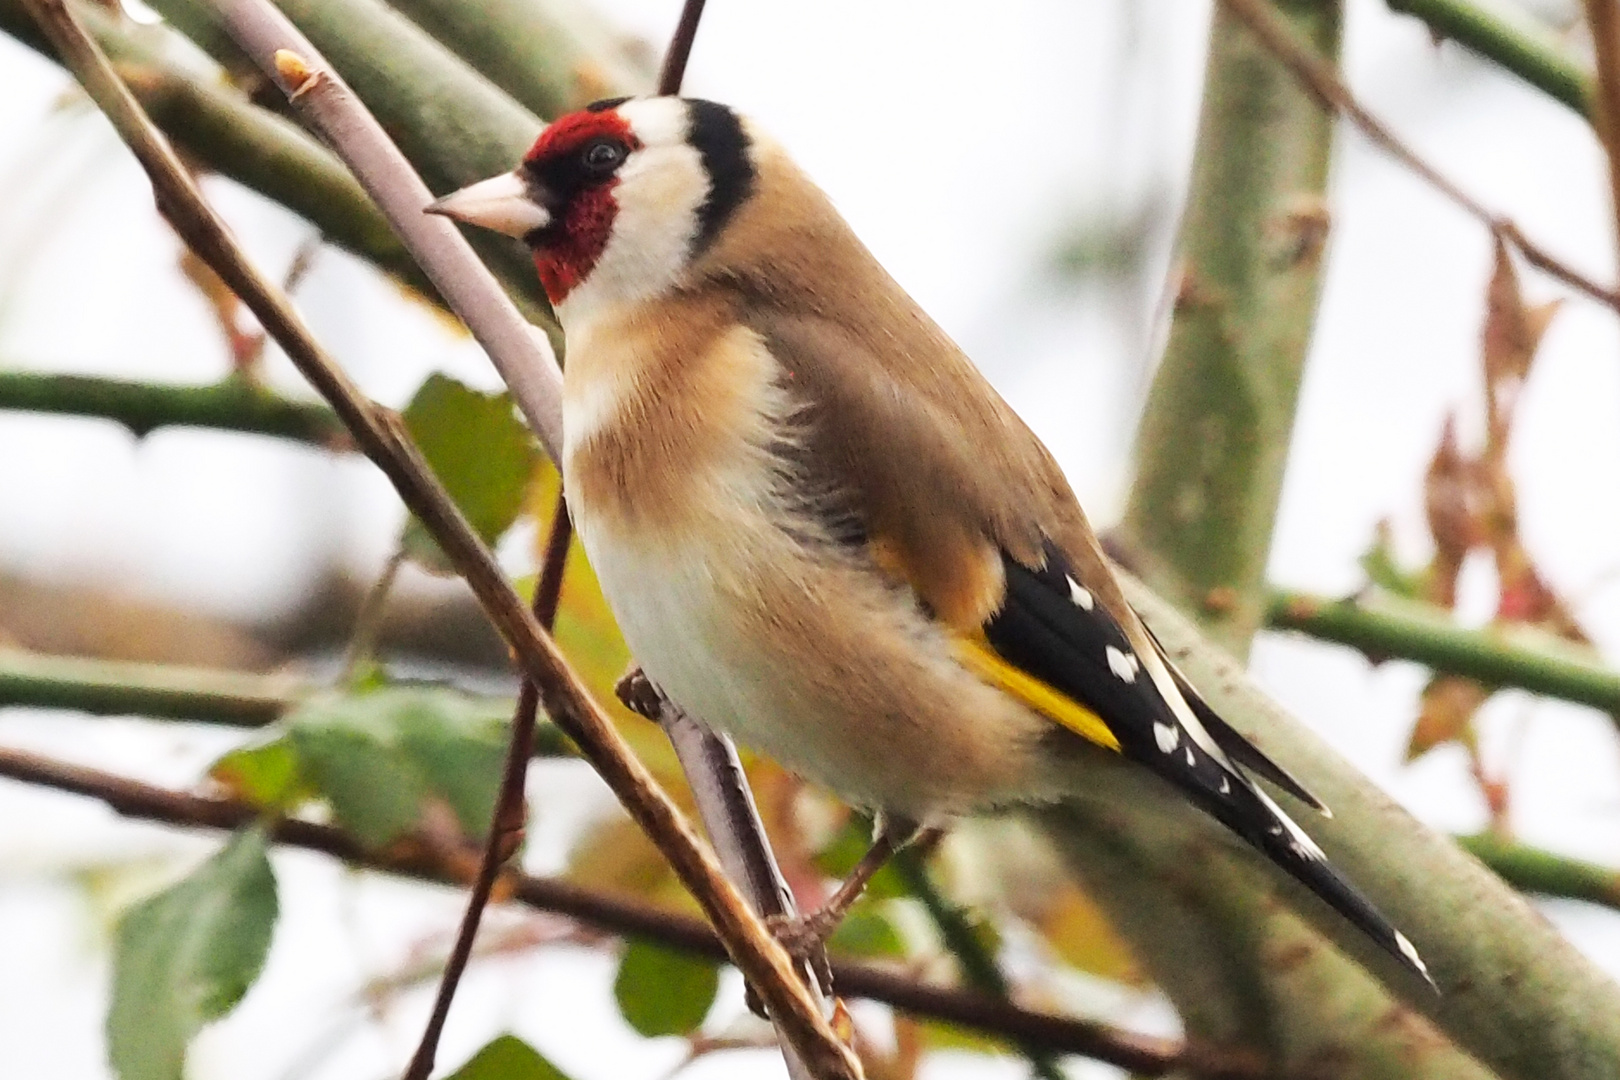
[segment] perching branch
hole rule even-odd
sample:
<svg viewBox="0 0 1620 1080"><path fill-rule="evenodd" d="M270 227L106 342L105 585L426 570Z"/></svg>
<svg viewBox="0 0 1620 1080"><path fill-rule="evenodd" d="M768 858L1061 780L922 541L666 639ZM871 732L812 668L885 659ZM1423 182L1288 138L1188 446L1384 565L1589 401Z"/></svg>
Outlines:
<svg viewBox="0 0 1620 1080"><path fill-rule="evenodd" d="M1326 109L1351 121L1365 136L1459 208L1486 226L1532 265L1574 289L1620 312L1620 294L1580 273L1525 236L1512 221L1486 208L1417 154L1356 100L1332 67L1296 38L1278 15L1270 0L1220 0L1221 4L1239 16Z"/></svg>
<svg viewBox="0 0 1620 1080"><path fill-rule="evenodd" d="M932 1019L1058 1052L1089 1057L1150 1077L1183 1070L1208 1080L1263 1080L1271 1075L1252 1057L1129 1032L1105 1024L1030 1010L969 991L930 986L892 969L858 961L833 960L836 983L851 996L882 1002L920 1018ZM182 793L17 750L0 748L0 776L100 800L124 817L185 827L233 829L260 819L263 810L245 802ZM719 960L727 959L726 950L704 922L560 880L508 872L504 878L513 899L533 909L563 915L607 932L644 939ZM423 845L370 852L342 829L297 819L279 821L271 833L278 844L326 853L354 866L445 884L463 885L465 860Z"/></svg>
<svg viewBox="0 0 1620 1080"><path fill-rule="evenodd" d="M242 299L303 374L334 407L364 452L383 469L408 505L484 603L489 614L516 653L524 673L536 682L549 715L572 737L647 834L653 837L720 933L731 954L764 999L783 1035L826 1077L859 1077L859 1063L837 1038L795 976L789 958L748 909L676 807L634 756L513 590L442 487L435 482L396 416L368 401L315 342L284 295L252 267L172 151L61 0L27 0L55 46L149 172L160 209L184 239ZM293 89L343 104L352 102L348 116L362 124L371 119L314 54L282 58ZM238 4L245 21L258 14L267 40L290 40L267 9ZM526 334L521 348L515 341L507 357L535 351L534 339ZM466 283L445 281L447 298L454 299ZM419 212L429 201L424 190L416 208ZM243 32L252 53L256 36ZM512 387L521 404L521 383Z"/></svg>
<svg viewBox="0 0 1620 1080"><path fill-rule="evenodd" d="M1458 626L1443 610L1416 603L1387 601L1371 606L1353 599L1335 600L1274 588L1269 597L1268 624L1273 629L1290 630L1357 649L1375 661L1398 659L1415 661L1439 671L1471 677L1492 686L1517 687L1563 700L1589 705L1609 713L1620 713L1620 673L1545 634L1516 631L1508 628L1472 630Z"/></svg>
<svg viewBox="0 0 1620 1080"><path fill-rule="evenodd" d="M1594 92L1592 75L1562 51L1555 42L1515 24L1495 11L1466 0L1385 0L1389 10L1421 19L1436 37L1449 38L1502 67L1583 116L1590 116Z"/></svg>

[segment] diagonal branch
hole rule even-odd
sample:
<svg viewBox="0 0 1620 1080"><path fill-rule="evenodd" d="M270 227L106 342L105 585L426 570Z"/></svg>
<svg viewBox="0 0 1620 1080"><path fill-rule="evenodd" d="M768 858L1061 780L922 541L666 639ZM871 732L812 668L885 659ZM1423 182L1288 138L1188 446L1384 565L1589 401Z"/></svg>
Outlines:
<svg viewBox="0 0 1620 1080"><path fill-rule="evenodd" d="M525 675L534 680L550 715L577 743L641 827L658 845L718 930L731 955L761 994L785 1037L826 1077L859 1077L859 1063L835 1035L794 973L790 959L747 907L680 812L631 752L527 609L415 449L397 416L367 400L315 341L288 300L251 265L164 140L62 0L29 0L29 7L58 50L152 177L158 206L185 241L239 295L306 378L331 403L368 457L377 463L475 592L517 656ZM289 56L285 68L296 77L292 88L308 91L325 85L328 101L345 93L334 75ZM522 340L497 343L512 348L504 357L539 351L526 325L518 321ZM521 379L512 386L521 403L530 389L529 408L548 404L532 398L537 382ZM444 276L447 299L466 294L465 283ZM462 241L446 222L441 247ZM540 364L538 369L556 380L555 366ZM480 267L478 280L496 288ZM422 189L418 212L430 201ZM462 260L477 266L469 250Z"/></svg>
<svg viewBox="0 0 1620 1080"><path fill-rule="evenodd" d="M1523 28L1494 9L1465 0L1385 0L1389 10L1422 19L1436 38L1449 38L1502 67L1583 116L1590 116L1594 91L1592 75L1562 52L1548 34L1537 34L1530 28Z"/></svg>
<svg viewBox="0 0 1620 1080"><path fill-rule="evenodd" d="M1475 630L1459 627L1446 611L1427 605L1393 601L1370 605L1354 599L1336 600L1275 588L1269 597L1268 626L1355 648L1375 661L1395 658L1411 660L1440 671L1467 676L1493 686L1513 686L1620 715L1620 673L1549 635L1515 631L1510 628Z"/></svg>
<svg viewBox="0 0 1620 1080"><path fill-rule="evenodd" d="M886 1003L902 1011L1058 1052L1086 1056L1150 1077L1185 1070L1208 1080L1262 1080L1270 1074L1252 1057L1130 1032L1104 1024L1027 1009L974 992L933 986L884 966L836 959L831 963L837 983L853 996ZM124 817L184 827L233 829L260 819L262 809L238 800L199 796L145 784L99 770L64 763L19 750L0 748L0 777L98 799ZM615 934L646 939L716 959L726 959L726 950L702 921L558 880L510 872L504 878L515 900L537 910L560 914ZM356 866L433 882L461 884L466 861L423 845L370 851L342 829L297 819L283 819L271 831L277 843L324 853Z"/></svg>
<svg viewBox="0 0 1620 1080"><path fill-rule="evenodd" d="M1475 218L1515 249L1533 266L1600 303L1620 312L1620 293L1599 284L1567 265L1524 235L1512 221L1486 208L1417 154L1356 100L1334 70L1294 36L1268 0L1219 0L1248 25L1272 53L1291 70L1297 79L1329 110L1350 120L1364 135L1467 214Z"/></svg>

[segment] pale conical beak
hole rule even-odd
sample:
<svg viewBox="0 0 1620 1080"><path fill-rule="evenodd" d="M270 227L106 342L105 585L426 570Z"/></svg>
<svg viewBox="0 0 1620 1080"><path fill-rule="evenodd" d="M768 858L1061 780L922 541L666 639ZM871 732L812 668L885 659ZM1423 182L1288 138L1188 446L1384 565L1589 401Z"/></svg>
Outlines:
<svg viewBox="0 0 1620 1080"><path fill-rule="evenodd" d="M516 172L510 172L481 181L447 195L425 208L425 212L443 215L459 221L483 227L520 239L550 223L552 215L536 197L539 193L525 177Z"/></svg>

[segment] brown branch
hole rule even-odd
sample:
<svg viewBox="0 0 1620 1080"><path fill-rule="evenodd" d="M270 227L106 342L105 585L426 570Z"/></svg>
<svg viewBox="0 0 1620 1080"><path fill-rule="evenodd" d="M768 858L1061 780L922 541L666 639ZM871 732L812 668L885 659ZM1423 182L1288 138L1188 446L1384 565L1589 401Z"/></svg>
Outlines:
<svg viewBox="0 0 1620 1080"><path fill-rule="evenodd" d="M434 1004L416 1051L404 1075L406 1080L427 1080L433 1069L442 1031L462 976L471 958L480 923L502 865L517 851L526 822L526 771L534 748L538 709L538 692L533 680L525 677L521 682L495 808L478 869L453 946L437 988ZM554 629L573 532L565 498L559 490L543 561L531 606L535 619L548 634Z"/></svg>
<svg viewBox="0 0 1620 1080"><path fill-rule="evenodd" d="M505 328L522 321L452 228L441 222L431 229L422 215L426 191L375 121L302 35L264 0L217 0L233 38L274 78L308 120L325 136L377 201L415 256L431 271L443 253L433 243L465 255L466 266L452 267L444 282L434 278L443 295L474 331L493 314L504 320L478 337L490 349L509 338ZM747 886L764 880L781 885L781 877L760 824L731 742L691 722L679 732L667 727L724 871ZM539 434L553 452L561 444L559 400L555 363L536 363L519 355L505 361L494 351L490 355ZM784 1039L786 1060L795 1080L821 1073L792 1035ZM794 987L795 1008L816 1010L818 1037L830 1033L818 1001ZM464 275L478 277L484 284L471 296L457 286ZM748 897L757 913L766 912L767 894L750 889ZM696 34L696 11L683 22L683 34ZM858 1070L858 1060L848 1055L843 1063ZM781 1016L781 1006L770 1002L772 1015Z"/></svg>
<svg viewBox="0 0 1620 1080"><path fill-rule="evenodd" d="M1592 123L1606 153L1610 183L1611 207L1617 223L1616 240L1620 243L1620 4L1615 0L1585 0L1586 19L1592 37L1596 63L1596 92L1593 96Z"/></svg>
<svg viewBox="0 0 1620 1080"><path fill-rule="evenodd" d="M925 984L897 970L857 961L834 960L831 967L839 988L850 995L884 1003L904 1012L1054 1051L1090 1057L1148 1077L1184 1070L1205 1080L1261 1080L1271 1074L1253 1056L1130 1032L1101 1023L1030 1010L974 992ZM0 777L98 799L124 817L184 827L233 829L257 820L263 811L245 802L178 792L14 749L0 748ZM513 899L537 910L562 915L616 935L642 938L718 960L728 959L725 948L703 921L554 879L509 872L504 878ZM405 843L371 852L340 828L287 818L275 824L271 834L279 844L321 852L360 867L454 886L463 882L465 861L456 853Z"/></svg>
<svg viewBox="0 0 1620 1080"><path fill-rule="evenodd" d="M1515 248L1533 266L1603 304L1620 312L1620 294L1575 270L1526 237L1513 221L1488 209L1447 178L1403 142L1385 124L1360 105L1331 66L1295 37L1268 0L1219 0L1228 7L1327 109L1350 120L1364 135L1441 194Z"/></svg>
<svg viewBox="0 0 1620 1080"><path fill-rule="evenodd" d="M685 72L706 0L685 0L680 18L665 55L658 79L658 91L660 95L672 96L680 93Z"/></svg>
<svg viewBox="0 0 1620 1080"><path fill-rule="evenodd" d="M860 1063L830 1028L818 1004L795 975L792 962L745 903L674 803L637 759L501 573L493 559L424 462L397 415L368 400L318 345L285 295L252 266L170 148L62 0L26 0L31 11L66 62L129 145L150 176L159 209L187 244L238 294L297 367L333 407L360 447L382 470L476 594L512 648L525 675L536 683L549 715L569 735L661 851L717 929L737 965L759 991L784 1038L813 1063L818 1077L860 1077ZM282 52L280 70L292 92L345 105L348 120L376 124L333 74L303 58ZM440 284L452 304L468 290L448 279ZM242 1L231 5L237 14L262 7ZM528 348L535 349L529 326L519 320ZM441 247L463 243L452 229ZM420 212L430 199L418 180Z"/></svg>

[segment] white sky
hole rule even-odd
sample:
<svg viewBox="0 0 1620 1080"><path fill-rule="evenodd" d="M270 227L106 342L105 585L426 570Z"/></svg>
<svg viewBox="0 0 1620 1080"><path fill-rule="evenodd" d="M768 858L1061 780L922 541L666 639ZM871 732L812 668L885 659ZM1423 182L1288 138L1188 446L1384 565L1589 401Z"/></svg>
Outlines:
<svg viewBox="0 0 1620 1080"><path fill-rule="evenodd" d="M1096 520L1119 512L1153 306L1175 220L1168 209L1155 219L1154 272L1140 294L1060 283L1046 269L1068 226L1166 190L1178 204L1195 129L1208 5L1180 0L1006 0L999 4L841 0L793 5L711 0L687 91L728 101L761 119L799 157L894 274L967 349L1058 455ZM1340 594L1362 583L1356 561L1379 518L1391 515L1404 556L1425 558L1419 484L1445 412L1460 407L1465 438L1479 433L1478 338L1490 252L1486 233L1348 130L1342 133L1333 184L1334 235L1272 562L1275 581ZM400 520L390 492L366 466L260 440L168 430L137 444L113 425L0 415L0 571L106 584L238 616L290 607L326 565L377 566ZM225 354L201 304L174 272L175 243L152 214L144 180L100 120L78 109L50 113L66 81L20 46L0 40L0 365L205 382L221 374ZM1369 0L1349 0L1348 79L1367 105L1469 191L1600 281L1614 278L1615 246L1600 152L1580 119ZM101 1078L105 961L69 870L121 859L207 850L187 838L121 823L73 800L1 785L0 799L0 1073ZM1575 297L1555 320L1522 403L1513 451L1525 535L1541 567L1612 657L1620 650L1620 340L1614 314ZM276 1079L326 1028L356 986L453 922L457 899L387 883L356 883L318 858L279 856L285 908L269 973L241 1010L201 1039L192 1075ZM1399 759L1424 673L1401 663L1375 670L1347 651L1268 636L1256 649L1253 670L1286 705L1423 818L1446 830L1477 830L1485 819L1459 753L1445 749L1408 768ZM1610 721L1590 711L1507 693L1485 716L1486 754L1514 777L1515 823L1526 840L1620 866L1620 754ZM500 1027L513 1026L584 1079L658 1077L679 1049L629 1037L606 1003L611 964L597 956L548 954L488 967L468 985L441 1060L458 1061ZM315 328L378 398L399 403L433 367L490 385L483 359L341 255L320 259L300 297ZM222 744L218 734L13 712L0 718L0 740L185 785ZM382 1076L409 1051L420 1000L355 1038L307 1076ZM283 267L308 227L218 182L210 188L265 265ZM541 866L559 859L568 823L602 798L584 779L547 773ZM1545 908L1605 968L1620 974L1620 918L1570 904ZM603 2L628 27L659 40L674 18L675 0ZM764 1055L709 1062L691 1076L772 1075ZM1489 615L1490 569L1468 573L1464 610L1476 622ZM992 1075L971 1060L939 1065L929 1076ZM1135 1002L1121 1015L1163 1028L1164 1015ZM1566 293L1527 272L1532 301Z"/></svg>

